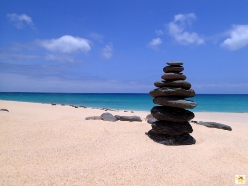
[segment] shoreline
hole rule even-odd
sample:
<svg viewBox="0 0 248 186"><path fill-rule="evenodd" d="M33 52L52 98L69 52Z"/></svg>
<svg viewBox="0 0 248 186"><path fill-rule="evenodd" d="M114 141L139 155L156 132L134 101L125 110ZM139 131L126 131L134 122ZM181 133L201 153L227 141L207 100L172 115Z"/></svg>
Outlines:
<svg viewBox="0 0 248 186"><path fill-rule="evenodd" d="M85 117L102 115L104 110L86 108L82 109L76 109L72 107L56 105L25 102L5 101L0 100L0 109L5 108L10 112L0 111L0 160L0 185L102 185L149 185L183 185L187 186L202 185L223 185L230 186L235 184L235 175L248 175L248 150L247 146L248 140L248 113L203 113L195 112L194 120L219 122L231 126L233 130L231 131L207 127L195 124L191 124L194 131L191 135L196 139L196 144L183 146L167 146L153 142L145 133L151 129L151 125L147 123L144 119L149 112L134 111L134 113L119 111L107 111L114 114L123 115L136 115L142 117L142 122L135 122L121 121L111 122L100 120L85 120Z"/></svg>
<svg viewBox="0 0 248 186"><path fill-rule="evenodd" d="M100 109L98 110L107 109L112 110L125 111L142 112L149 112L150 114L150 110L147 111L147 110L125 109L119 109L108 107L96 107L80 105L74 104L76 105L71 104L57 103L54 102L56 104L53 106L77 106L78 108L83 107L91 109ZM248 115L248 112L234 112L218 111L196 111L193 109L186 109L189 110L192 112L197 113L238 113L236 114L241 113L242 115L242 113L246 114L247 113ZM12 102L27 103L31 103L44 104L51 105L53 102L49 103L41 102L32 102L22 101L6 100L1 100L0 98L0 103L1 101ZM160 106L155 104L154 104L153 106Z"/></svg>

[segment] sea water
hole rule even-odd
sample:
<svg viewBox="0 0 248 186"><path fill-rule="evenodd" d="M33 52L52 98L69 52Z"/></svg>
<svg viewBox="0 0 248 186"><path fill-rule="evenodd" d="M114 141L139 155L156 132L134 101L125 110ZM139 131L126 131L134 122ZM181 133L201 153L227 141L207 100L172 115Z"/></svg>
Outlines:
<svg viewBox="0 0 248 186"><path fill-rule="evenodd" d="M71 105L80 106L92 107L97 108L108 108L124 110L131 110L150 111L153 106L155 106L152 101L153 98L148 94L118 93L54 93L0 93L0 100L6 100L27 102L46 103L51 103ZM197 102L197 107L191 110L195 112L236 112L240 113L244 112L248 112L248 94L198 94L193 98L187 98L188 100L192 100Z"/></svg>

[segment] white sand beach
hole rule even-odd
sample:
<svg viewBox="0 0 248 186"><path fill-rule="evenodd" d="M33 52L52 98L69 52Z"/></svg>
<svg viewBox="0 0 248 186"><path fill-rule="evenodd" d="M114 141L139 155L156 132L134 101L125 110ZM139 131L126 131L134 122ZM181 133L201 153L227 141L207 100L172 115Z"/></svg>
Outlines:
<svg viewBox="0 0 248 186"><path fill-rule="evenodd" d="M213 128L192 124L194 130L191 135L196 139L196 144L187 146L167 146L153 142L145 133L152 128L144 119L149 112L134 111L134 113L121 111L107 111L115 115L136 115L142 118L143 122L130 122L124 121L110 122L98 120L84 120L89 116L99 116L105 111L97 109L85 108L74 108L70 106L66 106L36 103L28 103L0 100L0 109L5 108L10 112L0 111L0 186L6 186L39 185L43 186L50 185L81 185L85 186L96 185L130 185L137 186L142 185L155 186L183 186L201 185L224 186L235 185L235 175L244 175L248 176L248 113L218 113L196 112L193 120L202 121L213 121L232 126L232 131Z"/></svg>

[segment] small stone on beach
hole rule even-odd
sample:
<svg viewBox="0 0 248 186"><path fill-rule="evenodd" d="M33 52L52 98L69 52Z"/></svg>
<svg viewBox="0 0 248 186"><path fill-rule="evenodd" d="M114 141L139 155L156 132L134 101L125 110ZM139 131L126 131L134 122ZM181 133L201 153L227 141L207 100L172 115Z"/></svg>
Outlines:
<svg viewBox="0 0 248 186"><path fill-rule="evenodd" d="M107 121L109 121L114 122L118 119L110 113L106 112L107 113L103 113L101 116L102 120Z"/></svg>
<svg viewBox="0 0 248 186"><path fill-rule="evenodd" d="M225 130L232 131L232 128L230 126L223 124L215 122L210 122L196 121L190 121L193 123L206 126L206 127L213 128L221 129Z"/></svg>
<svg viewBox="0 0 248 186"><path fill-rule="evenodd" d="M116 115L114 116L118 119L116 120L124 121L128 121L132 122L135 121L142 122L141 118L138 116L122 116Z"/></svg>
<svg viewBox="0 0 248 186"><path fill-rule="evenodd" d="M9 112L9 110L5 109L0 109L0 111L4 111Z"/></svg>

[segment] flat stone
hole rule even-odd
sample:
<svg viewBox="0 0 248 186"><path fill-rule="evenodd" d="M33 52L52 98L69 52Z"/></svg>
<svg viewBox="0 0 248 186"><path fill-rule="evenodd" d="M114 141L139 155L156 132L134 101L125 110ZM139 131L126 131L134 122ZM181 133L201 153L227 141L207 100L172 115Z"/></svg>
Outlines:
<svg viewBox="0 0 248 186"><path fill-rule="evenodd" d="M195 95L195 91L191 89L186 90L182 88L165 87L161 87L163 88L158 88L151 91L150 91L149 95L153 97L164 96L174 96L186 98L187 97L194 97Z"/></svg>
<svg viewBox="0 0 248 186"><path fill-rule="evenodd" d="M157 81L153 84L157 87L176 87L180 88L189 89L191 88L191 84L189 82L182 80L168 80L166 81Z"/></svg>
<svg viewBox="0 0 248 186"><path fill-rule="evenodd" d="M191 145L196 143L196 141L191 135L187 134L183 134L175 136L172 136L161 134L156 133L154 130L151 130L147 132L146 135L148 135L149 138L156 142L161 144L174 146L181 145Z"/></svg>
<svg viewBox="0 0 248 186"><path fill-rule="evenodd" d="M152 114L148 114L146 117L146 119L153 118L153 115Z"/></svg>
<svg viewBox="0 0 248 186"><path fill-rule="evenodd" d="M102 120L101 116L89 116L91 117L86 117L85 120Z"/></svg>
<svg viewBox="0 0 248 186"><path fill-rule="evenodd" d="M215 122L206 122L201 121L197 122L193 122L200 125L203 125L210 128L214 128L221 129L225 130L232 131L232 128L230 126L223 124Z"/></svg>
<svg viewBox="0 0 248 186"><path fill-rule="evenodd" d="M114 116L118 119L116 120L124 121L128 121L132 122L135 121L142 122L141 118L138 116L122 116L116 115Z"/></svg>
<svg viewBox="0 0 248 186"><path fill-rule="evenodd" d="M4 111L9 112L9 110L5 109L0 109L0 111Z"/></svg>
<svg viewBox="0 0 248 186"><path fill-rule="evenodd" d="M180 73L166 73L162 75L161 78L165 80L185 80L186 78L186 76Z"/></svg>
<svg viewBox="0 0 248 186"><path fill-rule="evenodd" d="M183 62L177 61L173 62L169 62L165 63L168 65L175 66L183 65Z"/></svg>
<svg viewBox="0 0 248 186"><path fill-rule="evenodd" d="M163 121L156 121L152 123L152 128L156 133L170 135L179 135L183 134L192 133L193 131L193 130L191 126L188 121L183 122L179 122Z"/></svg>
<svg viewBox="0 0 248 186"><path fill-rule="evenodd" d="M147 123L152 124L157 121L159 121L153 117L152 118L148 118L147 121Z"/></svg>
<svg viewBox="0 0 248 186"><path fill-rule="evenodd" d="M163 68L163 70L165 73L174 72L182 72L184 69L184 67L180 66L167 66Z"/></svg>
<svg viewBox="0 0 248 186"><path fill-rule="evenodd" d="M117 121L117 118L110 113L106 112L107 113L103 113L101 116L101 119L105 121L109 121L113 122Z"/></svg>
<svg viewBox="0 0 248 186"><path fill-rule="evenodd" d="M153 103L156 104L162 105L165 106L181 108L187 108L192 109L196 107L197 106L196 102L188 100L183 99L179 97L161 96L163 97L156 97L153 99Z"/></svg>
<svg viewBox="0 0 248 186"><path fill-rule="evenodd" d="M163 106L156 106L151 109L151 113L157 120L161 120L177 122L181 122L188 121L194 118L194 113L190 111L180 108L169 107Z"/></svg>

